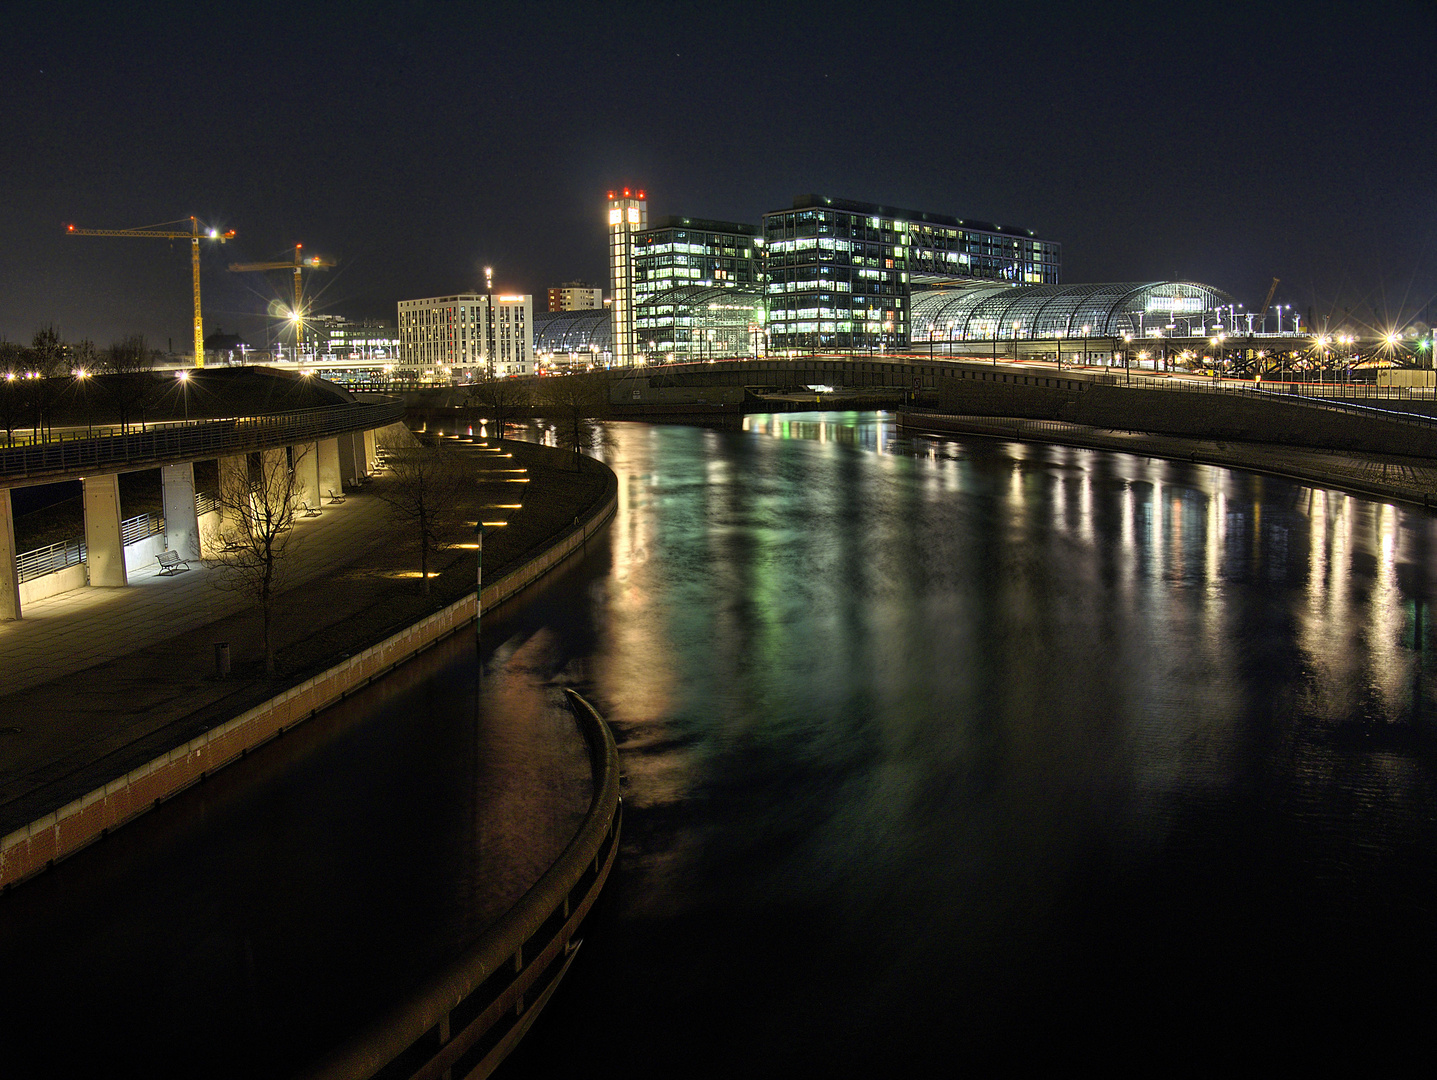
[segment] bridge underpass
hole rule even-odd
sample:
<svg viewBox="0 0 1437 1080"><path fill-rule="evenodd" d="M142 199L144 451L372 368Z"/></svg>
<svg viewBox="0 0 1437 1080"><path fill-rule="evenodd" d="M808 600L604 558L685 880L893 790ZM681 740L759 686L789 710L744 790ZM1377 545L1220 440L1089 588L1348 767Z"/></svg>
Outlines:
<svg viewBox="0 0 1437 1080"><path fill-rule="evenodd" d="M372 469L376 453L375 431L402 420L404 409L400 402L337 405L256 416L161 425L139 433L66 439L0 450L0 620L22 618L24 604L70 586L125 587L128 583L119 483L121 473L160 469L164 509L163 544L186 560L206 555L194 479L194 461L217 459L221 471L247 469L249 454L288 452L299 467L301 481L315 506L328 491L338 492ZM84 580L73 571L69 578L21 588L11 492L15 488L75 480L82 485Z"/></svg>

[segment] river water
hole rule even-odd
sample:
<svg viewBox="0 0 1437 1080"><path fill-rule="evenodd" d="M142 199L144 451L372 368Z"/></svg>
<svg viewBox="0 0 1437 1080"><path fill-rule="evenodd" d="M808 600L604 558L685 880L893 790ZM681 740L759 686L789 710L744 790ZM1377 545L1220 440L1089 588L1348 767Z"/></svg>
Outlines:
<svg viewBox="0 0 1437 1080"><path fill-rule="evenodd" d="M883 416L833 415L750 417L744 433L620 426L609 454L622 494L610 561L589 580L573 675L607 711L620 736L628 813L621 875L565 990L514 1063L516 1075L540 1077L593 1063L624 1076L889 1073L1035 1061L1172 1064L1331 1053L1336 1031L1350 1050L1426 1027L1437 941L1431 598L1435 522L1429 515L1250 474L1126 455L980 439L906 442Z"/></svg>
<svg viewBox="0 0 1437 1080"><path fill-rule="evenodd" d="M6 1036L34 1048L116 1008L107 1036L120 1056L209 1053L224 1064L190 1074L276 1075L431 965L469 937L565 837L585 797L582 750L563 715L559 686L584 691L612 721L624 760L626 815L621 860L569 976L504 1075L849 1075L1092 1060L1146 1069L1271 1054L1292 1065L1300 1048L1363 1045L1427 1023L1437 939L1431 602L1434 520L1425 514L1249 474L1112 453L976 439L905 441L884 414L750 416L742 432L613 423L598 449L619 475L619 512L605 539L533 597L486 620L483 647L458 639L294 736L293 749L263 753L9 896L0 917Z"/></svg>

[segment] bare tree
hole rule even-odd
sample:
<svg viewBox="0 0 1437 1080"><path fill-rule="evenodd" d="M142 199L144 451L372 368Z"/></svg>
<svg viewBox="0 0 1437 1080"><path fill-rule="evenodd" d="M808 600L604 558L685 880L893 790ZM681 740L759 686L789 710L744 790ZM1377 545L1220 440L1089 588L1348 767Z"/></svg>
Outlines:
<svg viewBox="0 0 1437 1080"><path fill-rule="evenodd" d="M497 441L503 441L509 424L523 411L527 411L532 403L532 395L528 387L514 379L497 379L481 383L470 389L468 393L469 403L483 410L495 427Z"/></svg>
<svg viewBox="0 0 1437 1080"><path fill-rule="evenodd" d="M246 455L244 467L227 469L222 461L216 503L221 512L221 525L211 533L206 565L216 570L216 586L250 598L260 611L266 676L275 675L275 654L272 630L275 603L287 566L287 557L295 550L292 529L295 505L305 492L296 467L308 450L289 452L283 448Z"/></svg>
<svg viewBox="0 0 1437 1080"><path fill-rule="evenodd" d="M607 415L609 404L609 379L606 372L592 372L543 380L537 393L540 406L555 421L557 438L560 445L573 450L578 469L578 457L586 446L591 444L596 428L594 421Z"/></svg>
<svg viewBox="0 0 1437 1080"><path fill-rule="evenodd" d="M26 380L27 393L36 418L35 427L37 434L43 438L46 426L53 426L53 414L65 377L70 372L64 345L54 324L47 324L35 333L32 344L25 357L25 363L32 378Z"/></svg>
<svg viewBox="0 0 1437 1080"><path fill-rule="evenodd" d="M138 414L142 427L144 411L158 387L153 376L154 355L148 348L143 335L135 334L111 345L105 351L102 367L107 376L105 385L114 398L119 414L122 433L128 432L131 418Z"/></svg>
<svg viewBox="0 0 1437 1080"><path fill-rule="evenodd" d="M423 593L428 596L430 589L428 566L430 549L442 546L444 530L454 522L458 503L472 479L472 471L460 457L442 445L398 445L396 441L385 440L386 462L390 475L383 484L374 485L374 494L388 505L392 516L401 526L417 531L421 554L420 565Z"/></svg>

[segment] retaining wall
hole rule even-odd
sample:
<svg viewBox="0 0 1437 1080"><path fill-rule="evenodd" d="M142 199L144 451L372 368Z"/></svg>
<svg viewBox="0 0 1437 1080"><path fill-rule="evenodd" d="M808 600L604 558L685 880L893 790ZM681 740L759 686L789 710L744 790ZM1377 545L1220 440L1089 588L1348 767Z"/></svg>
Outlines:
<svg viewBox="0 0 1437 1080"><path fill-rule="evenodd" d="M469 595L340 663L16 831L0 840L0 886L6 887L36 873L117 828L360 687L476 618L476 595ZM577 552L609 521L617 506L617 485L611 474L608 492L598 506L536 558L484 587L482 602L486 611L510 598Z"/></svg>

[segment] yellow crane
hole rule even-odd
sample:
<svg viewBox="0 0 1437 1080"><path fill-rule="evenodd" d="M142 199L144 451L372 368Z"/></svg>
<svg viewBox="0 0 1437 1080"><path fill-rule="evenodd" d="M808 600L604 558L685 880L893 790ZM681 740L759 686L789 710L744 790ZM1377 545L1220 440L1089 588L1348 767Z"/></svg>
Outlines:
<svg viewBox="0 0 1437 1080"><path fill-rule="evenodd" d="M235 230L222 232L212 228L203 231L197 219L193 216L189 218L191 229L187 232L165 230L164 226L181 224L184 219L155 226L130 229L82 229L72 224L67 227L67 233L73 235L124 237L143 237L173 240L178 239L190 239L192 253L194 357L195 367L202 367L204 358L201 304L200 239L207 239L223 243L235 237Z"/></svg>
<svg viewBox="0 0 1437 1080"><path fill-rule="evenodd" d="M303 339L302 274L303 270L327 270L335 265L335 261L319 256L303 257L302 252L303 244L296 244L292 262L285 261L229 264L228 269L233 272L262 272L280 270L293 270L293 304L291 316L295 326L296 336L296 361L298 358Z"/></svg>

